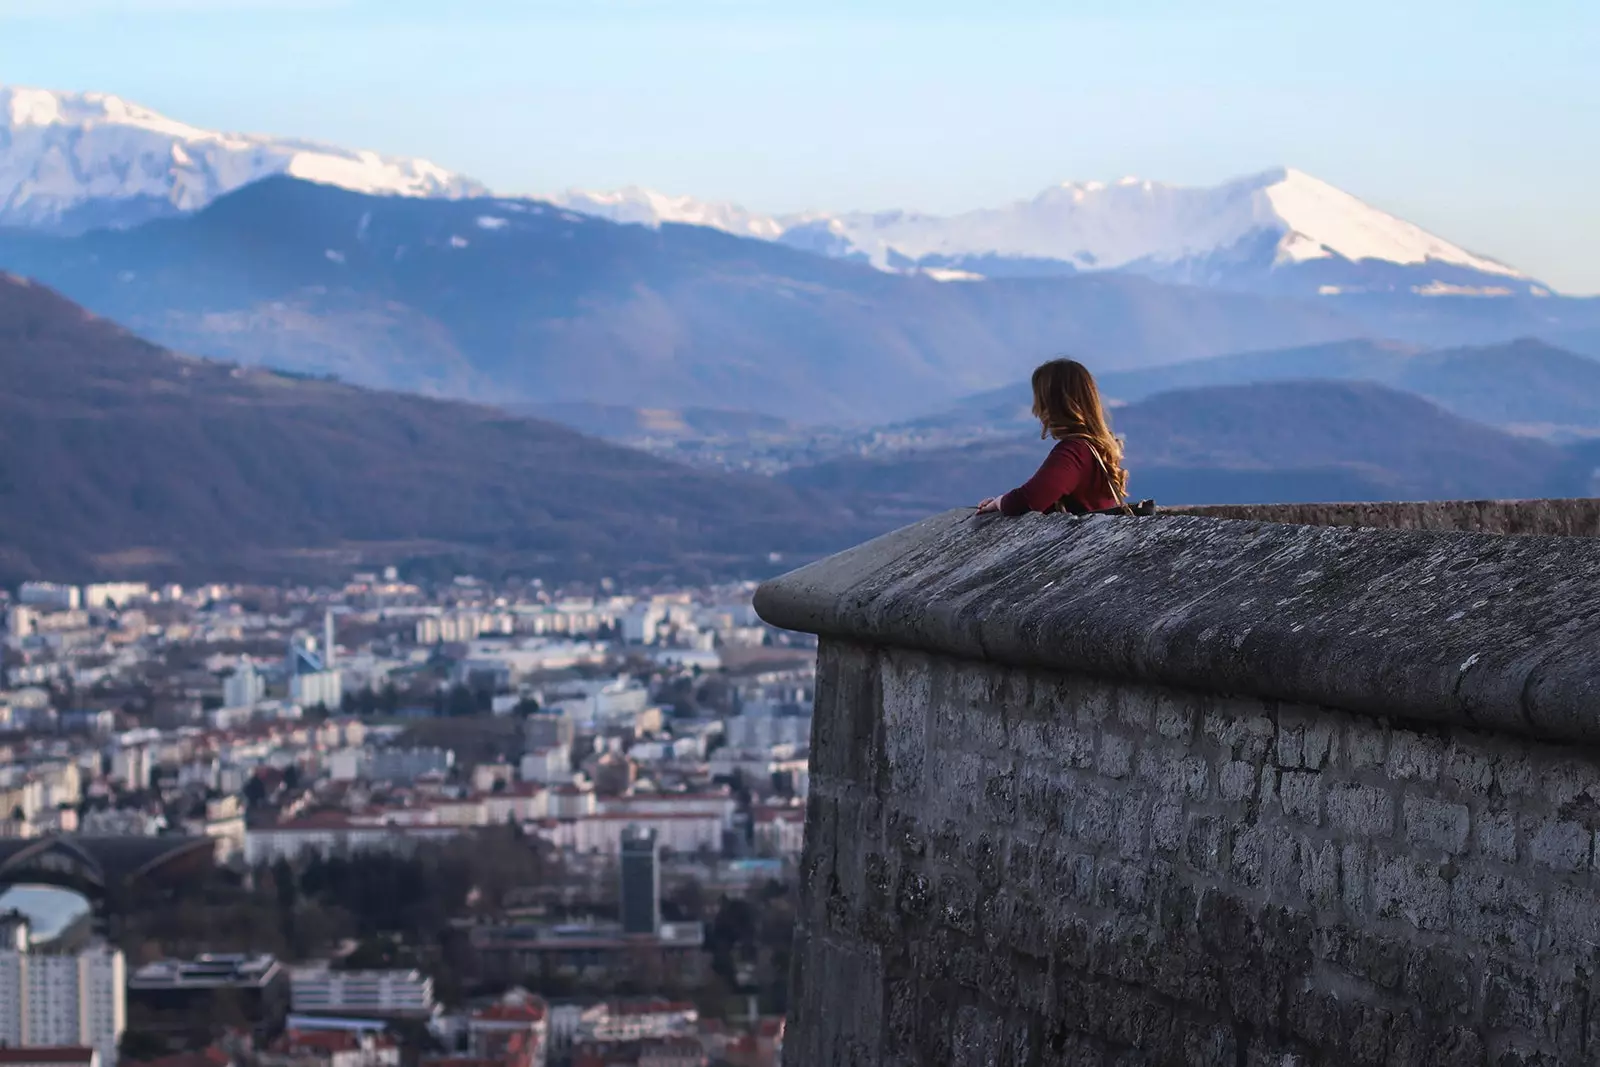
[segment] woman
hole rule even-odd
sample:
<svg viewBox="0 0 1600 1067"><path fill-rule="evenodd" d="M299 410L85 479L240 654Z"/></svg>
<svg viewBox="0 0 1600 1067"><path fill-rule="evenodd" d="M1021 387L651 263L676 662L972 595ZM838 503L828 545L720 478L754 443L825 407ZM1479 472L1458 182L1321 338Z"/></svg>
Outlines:
<svg viewBox="0 0 1600 1067"><path fill-rule="evenodd" d="M1093 377L1083 365L1074 360L1056 359L1040 365L1032 374L1033 414L1041 420L1041 438L1054 437L1057 442L1037 472L1023 485L999 497L988 498L978 505L979 514L998 512L1011 517L1034 511L1065 510L1079 514L1122 507L1127 480L1121 443L1113 436Z"/></svg>

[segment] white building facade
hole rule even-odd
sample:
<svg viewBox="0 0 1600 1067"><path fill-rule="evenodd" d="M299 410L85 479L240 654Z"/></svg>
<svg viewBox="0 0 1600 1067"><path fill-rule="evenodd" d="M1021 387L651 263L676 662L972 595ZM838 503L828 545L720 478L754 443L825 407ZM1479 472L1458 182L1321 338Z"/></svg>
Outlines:
<svg viewBox="0 0 1600 1067"><path fill-rule="evenodd" d="M99 1054L100 1062L109 1067L116 1063L119 1041L126 1027L125 964L120 951L103 943L94 943L75 953L33 952L28 943L28 927L25 922L9 923L6 944L0 951L0 1044L10 1047L73 1046L94 1048Z"/></svg>
<svg viewBox="0 0 1600 1067"><path fill-rule="evenodd" d="M364 970L336 971L325 968L300 968L291 972L291 1008L295 1013L368 1014L425 1016L433 1012L435 1002L432 979L416 970Z"/></svg>

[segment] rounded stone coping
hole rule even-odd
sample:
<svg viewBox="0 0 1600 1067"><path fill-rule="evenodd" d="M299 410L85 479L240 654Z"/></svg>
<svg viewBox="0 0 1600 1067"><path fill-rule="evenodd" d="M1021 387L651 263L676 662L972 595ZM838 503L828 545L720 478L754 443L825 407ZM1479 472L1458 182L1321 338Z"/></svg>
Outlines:
<svg viewBox="0 0 1600 1067"><path fill-rule="evenodd" d="M754 600L760 617L778 627L971 659L1178 687L1213 694L1300 702L1380 715L1522 733L1550 740L1600 743L1600 541L1583 538L1310 526L1172 515L1142 518L1046 516L982 517L965 508L937 515L762 584Z"/></svg>
<svg viewBox="0 0 1600 1067"><path fill-rule="evenodd" d="M1160 509L1163 514L1181 514L1216 518L1254 520L1320 526L1348 526L1414 530L1469 531L1514 535L1600 536L1600 498L1557 498L1520 500L1472 500L1409 502L1272 504L1181 506Z"/></svg>

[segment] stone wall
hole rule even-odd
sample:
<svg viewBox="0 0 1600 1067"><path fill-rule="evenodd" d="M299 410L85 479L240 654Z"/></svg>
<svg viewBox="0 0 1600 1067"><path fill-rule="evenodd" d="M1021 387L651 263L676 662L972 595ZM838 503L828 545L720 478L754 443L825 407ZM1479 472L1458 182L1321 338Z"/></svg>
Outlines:
<svg viewBox="0 0 1600 1067"><path fill-rule="evenodd" d="M771 622L822 634L796 971L785 1062L803 1065L1015 1064L1501 1064L1600 1063L1600 572L1600 543L1575 539L1335 530L1194 518L974 521L969 512L941 516L763 586L757 606Z"/></svg>

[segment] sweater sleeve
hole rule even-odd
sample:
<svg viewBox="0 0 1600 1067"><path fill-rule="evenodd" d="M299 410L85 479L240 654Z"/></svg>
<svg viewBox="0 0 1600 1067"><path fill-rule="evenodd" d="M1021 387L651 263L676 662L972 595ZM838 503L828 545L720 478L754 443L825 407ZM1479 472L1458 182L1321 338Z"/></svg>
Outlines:
<svg viewBox="0 0 1600 1067"><path fill-rule="evenodd" d="M1006 516L1018 516L1030 511L1044 511L1065 496L1079 488L1085 478L1089 463L1086 446L1074 441L1061 441L1055 445L1036 473L1021 486L1001 497L1000 510Z"/></svg>

